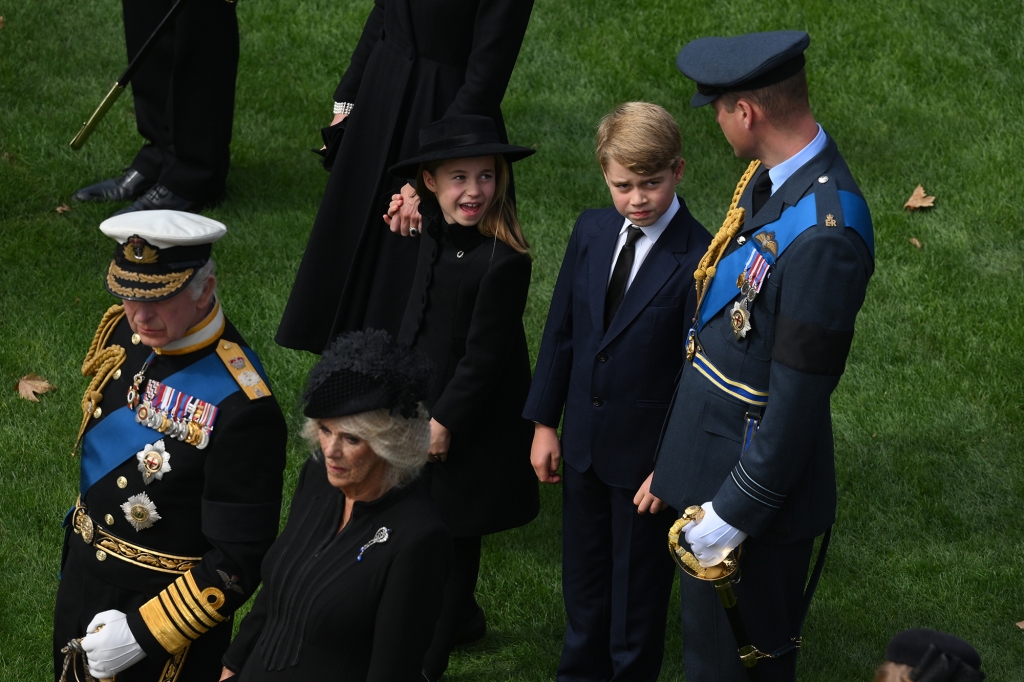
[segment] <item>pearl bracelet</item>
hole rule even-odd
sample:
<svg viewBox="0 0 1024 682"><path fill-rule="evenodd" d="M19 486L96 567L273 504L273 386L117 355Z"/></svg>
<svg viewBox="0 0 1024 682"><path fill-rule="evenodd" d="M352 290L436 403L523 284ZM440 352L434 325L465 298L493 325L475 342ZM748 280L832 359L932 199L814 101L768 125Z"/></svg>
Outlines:
<svg viewBox="0 0 1024 682"><path fill-rule="evenodd" d="M335 115L339 114L350 115L353 109L354 104L349 102L335 102L334 105L333 112Z"/></svg>

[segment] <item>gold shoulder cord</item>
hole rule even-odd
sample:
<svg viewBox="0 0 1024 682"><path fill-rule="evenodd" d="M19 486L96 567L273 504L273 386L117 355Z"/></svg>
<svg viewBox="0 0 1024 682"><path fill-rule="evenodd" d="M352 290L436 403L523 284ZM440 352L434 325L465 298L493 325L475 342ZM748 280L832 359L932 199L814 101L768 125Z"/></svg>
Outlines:
<svg viewBox="0 0 1024 682"><path fill-rule="evenodd" d="M103 400L102 391L110 381L112 375L124 363L126 355L124 348L118 345L107 346L111 335L124 314L123 305L114 305L107 310L98 327L81 369L82 375L93 377L82 398L83 419L72 452L73 457L96 406Z"/></svg>
<svg viewBox="0 0 1024 682"><path fill-rule="evenodd" d="M753 160L737 183L727 215L721 227L715 235L707 251L700 261L697 269L694 274L697 296L697 307L694 320L698 319L700 306L715 274L717 264L721 259L729 243L742 226L744 221L745 209L737 207L739 200L750 180L760 165L760 160Z"/></svg>

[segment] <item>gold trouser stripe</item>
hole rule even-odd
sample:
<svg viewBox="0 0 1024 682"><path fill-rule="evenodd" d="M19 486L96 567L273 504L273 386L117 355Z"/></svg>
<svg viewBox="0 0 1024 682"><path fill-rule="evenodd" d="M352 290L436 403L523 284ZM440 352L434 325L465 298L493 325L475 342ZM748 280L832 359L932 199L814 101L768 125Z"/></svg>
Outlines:
<svg viewBox="0 0 1024 682"><path fill-rule="evenodd" d="M197 608L194 600L184 587L180 577L169 588L176 596L176 601L180 598L182 611L190 618L196 618L199 624L207 629L216 626L218 622L211 619L201 610Z"/></svg>
<svg viewBox="0 0 1024 682"><path fill-rule="evenodd" d="M189 649L190 645L186 645L184 648L172 656L167 662L164 667L160 677L159 682L177 682L186 657Z"/></svg>
<svg viewBox="0 0 1024 682"><path fill-rule="evenodd" d="M170 597L179 614L193 631L203 635L210 628L200 621L193 612L186 604L176 584L173 583L164 590Z"/></svg>
<svg viewBox="0 0 1024 682"><path fill-rule="evenodd" d="M193 631L188 625L175 606L166 589L159 594L161 603L181 634L190 640L196 640L202 633Z"/></svg>
<svg viewBox="0 0 1024 682"><path fill-rule="evenodd" d="M206 613L212 618L218 622L223 622L227 618L219 614L218 609L224 605L225 601L224 593L220 590L212 586L200 591L190 570L178 580L184 579L194 598ZM214 597L211 602L209 597Z"/></svg>
<svg viewBox="0 0 1024 682"><path fill-rule="evenodd" d="M140 609L140 614L153 636L168 653L175 654L191 643L173 624L162 606L159 595L145 603Z"/></svg>

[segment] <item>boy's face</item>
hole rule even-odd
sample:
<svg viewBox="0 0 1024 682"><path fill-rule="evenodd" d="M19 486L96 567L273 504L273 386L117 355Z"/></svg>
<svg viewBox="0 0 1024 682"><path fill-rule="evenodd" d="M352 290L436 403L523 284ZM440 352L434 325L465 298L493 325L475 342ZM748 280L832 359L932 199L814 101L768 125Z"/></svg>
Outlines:
<svg viewBox="0 0 1024 682"><path fill-rule="evenodd" d="M443 214L449 224L457 223L464 226L474 226L478 224L492 203L496 189L494 156L456 159L444 162L432 175L425 170L423 176L426 187L435 194Z"/></svg>
<svg viewBox="0 0 1024 682"><path fill-rule="evenodd" d="M629 170L613 159L609 159L604 170L604 175L617 211L637 227L646 227L654 224L671 207L675 194L675 187L681 179L686 161L681 159L675 167L671 167L650 175L641 175Z"/></svg>

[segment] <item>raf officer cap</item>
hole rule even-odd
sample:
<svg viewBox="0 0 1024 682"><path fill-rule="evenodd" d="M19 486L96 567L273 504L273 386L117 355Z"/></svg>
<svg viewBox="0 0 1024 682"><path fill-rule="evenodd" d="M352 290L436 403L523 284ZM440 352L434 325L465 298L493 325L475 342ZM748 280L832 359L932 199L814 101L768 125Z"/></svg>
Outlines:
<svg viewBox="0 0 1024 682"><path fill-rule="evenodd" d="M101 223L100 230L117 242L113 259L109 266L105 284L108 291L119 298L136 301L160 301L174 296L190 283L198 270L210 259L211 245L226 233L226 227L221 223L203 216L184 212L167 210L132 212L114 216Z"/></svg>
<svg viewBox="0 0 1024 682"><path fill-rule="evenodd" d="M802 31L777 31L729 37L705 37L690 42L684 46L677 56L677 68L687 77L696 82L698 91L691 100L691 107L699 107L710 103L726 92L754 90L780 82L799 72L804 66L804 52L810 43L809 35Z"/></svg>

